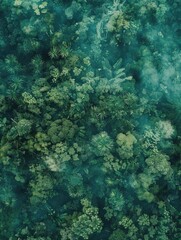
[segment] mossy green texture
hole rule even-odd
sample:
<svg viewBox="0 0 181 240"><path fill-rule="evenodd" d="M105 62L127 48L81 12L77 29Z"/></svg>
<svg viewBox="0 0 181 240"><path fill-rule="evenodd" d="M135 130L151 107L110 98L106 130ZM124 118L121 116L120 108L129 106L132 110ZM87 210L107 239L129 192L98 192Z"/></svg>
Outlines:
<svg viewBox="0 0 181 240"><path fill-rule="evenodd" d="M181 140L181 104L180 100L181 90L181 29L180 25L181 5L180 0L124 0L66 0L0 0L0 7L0 182L1 186L0 197L0 240L154 240L181 240L180 220Z"/></svg>

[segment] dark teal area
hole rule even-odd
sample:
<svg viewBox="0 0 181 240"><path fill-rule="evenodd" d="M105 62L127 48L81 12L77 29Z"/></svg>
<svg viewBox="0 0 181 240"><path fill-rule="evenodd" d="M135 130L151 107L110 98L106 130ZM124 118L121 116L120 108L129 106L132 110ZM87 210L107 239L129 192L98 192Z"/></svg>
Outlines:
<svg viewBox="0 0 181 240"><path fill-rule="evenodd" d="M67 0L0 0L0 187L0 240L172 240L181 240L181 207L180 203L181 177L181 27L181 0L104 0Z"/></svg>

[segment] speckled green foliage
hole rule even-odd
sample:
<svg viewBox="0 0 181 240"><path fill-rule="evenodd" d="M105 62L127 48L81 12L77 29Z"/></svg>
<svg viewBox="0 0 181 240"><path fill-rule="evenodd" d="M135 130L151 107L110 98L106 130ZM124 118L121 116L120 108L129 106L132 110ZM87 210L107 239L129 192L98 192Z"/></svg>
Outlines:
<svg viewBox="0 0 181 240"><path fill-rule="evenodd" d="M180 105L181 83L180 73L181 61L181 30L180 26L181 4L179 0L143 0L127 1L111 0L68 0L46 0L1 0L0 7L0 139L0 239L5 240L122 240L181 240L180 221L180 188L181 172L180 164L181 148Z"/></svg>

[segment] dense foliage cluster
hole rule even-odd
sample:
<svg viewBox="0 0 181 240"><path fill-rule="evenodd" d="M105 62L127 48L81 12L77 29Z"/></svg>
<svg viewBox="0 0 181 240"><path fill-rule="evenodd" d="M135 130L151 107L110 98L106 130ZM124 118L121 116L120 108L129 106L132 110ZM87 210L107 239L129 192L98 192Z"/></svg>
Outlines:
<svg viewBox="0 0 181 240"><path fill-rule="evenodd" d="M177 0L124 0L103 0L0 0L0 52L0 168L0 239L5 240L119 240L181 240L181 210L179 197L181 174L180 162L181 158L181 76L181 2Z"/></svg>

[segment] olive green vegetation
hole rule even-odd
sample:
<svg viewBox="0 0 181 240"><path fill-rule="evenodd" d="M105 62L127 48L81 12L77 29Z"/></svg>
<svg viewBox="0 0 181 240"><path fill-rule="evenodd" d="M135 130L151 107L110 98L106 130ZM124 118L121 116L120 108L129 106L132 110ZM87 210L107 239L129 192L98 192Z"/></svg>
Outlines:
<svg viewBox="0 0 181 240"><path fill-rule="evenodd" d="M181 76L181 0L128 0L122 1L112 0L67 0L0 0L0 122L0 240L84 240L177 240L181 239L181 207L179 198L181 174L180 162L181 158Z"/></svg>

